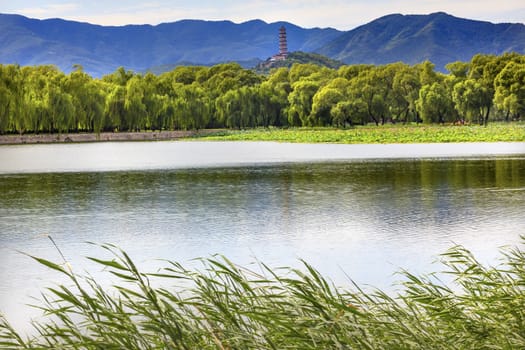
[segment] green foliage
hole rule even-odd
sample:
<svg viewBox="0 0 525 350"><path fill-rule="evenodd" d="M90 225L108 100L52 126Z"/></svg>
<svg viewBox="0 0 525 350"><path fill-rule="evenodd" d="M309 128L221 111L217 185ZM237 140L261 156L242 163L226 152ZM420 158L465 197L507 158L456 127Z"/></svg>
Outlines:
<svg viewBox="0 0 525 350"><path fill-rule="evenodd" d="M439 123L443 124L447 121L451 121L449 118L453 116L453 105L451 95L445 86L436 82L430 85L424 85L419 92L419 97L416 103L416 107L423 121L427 123Z"/></svg>
<svg viewBox="0 0 525 350"><path fill-rule="evenodd" d="M142 75L120 68L101 79L93 79L78 65L68 76L52 66L22 67L15 65L0 65L0 133L47 133L158 130L220 128L247 128L277 126L334 126L343 128L358 124L417 123L421 121L430 123L471 122L487 125L489 120L521 120L525 111L525 68L525 56L512 53L500 56L475 55L470 62L455 62L447 65L452 74L444 75L435 71L432 63L428 61L412 66L401 63L382 65L362 65L342 66L337 69L310 63L296 63L289 67L275 68L265 76L244 68L235 62L208 67L183 66L158 76L149 73Z"/></svg>
<svg viewBox="0 0 525 350"><path fill-rule="evenodd" d="M456 61L457 62L453 62L446 65L446 69L455 77L460 78L466 78L470 67L470 64L466 62Z"/></svg>
<svg viewBox="0 0 525 350"><path fill-rule="evenodd" d="M270 60L259 63L255 68L255 71L260 74L268 74L272 69L285 68L289 68L295 65L300 64L313 64L313 65L336 69L344 65L342 62L335 60L319 54L296 51L289 53L285 60L280 60L272 61Z"/></svg>
<svg viewBox="0 0 525 350"><path fill-rule="evenodd" d="M514 61L510 61L499 73L496 77L494 84L495 88L495 103L498 108L505 111L507 118L511 115L515 117L525 114L525 59L522 57L518 62Z"/></svg>
<svg viewBox="0 0 525 350"><path fill-rule="evenodd" d="M11 349L280 349L516 349L525 347L525 294L522 289L525 282L525 253L518 248L503 250L500 266L487 267L478 262L469 251L460 246L453 247L440 256L450 283L443 283L437 273L419 277L405 270L402 274L403 279L395 296L372 288L369 292L354 284L352 288L336 287L305 261L300 269L282 268L274 270L260 262L260 271L252 271L235 264L224 257L201 258L202 268L189 270L176 262L167 261L164 268L154 273L142 273L126 253L111 245L101 245L109 256L104 258L89 258L113 278L113 288L107 289L90 276L78 274L69 267L36 257L35 261L69 278L67 284L48 288L40 307L49 317L33 323L35 334L26 338L18 333L4 317L0 317L0 346Z"/></svg>
<svg viewBox="0 0 525 350"><path fill-rule="evenodd" d="M289 107L288 112L288 121L290 125L295 126L303 125L306 126L310 126L314 124L310 117L312 106L312 101L320 86L318 82L307 79L301 79L292 84L292 91L288 96Z"/></svg>
<svg viewBox="0 0 525 350"><path fill-rule="evenodd" d="M490 89L486 88L482 83L473 79L466 79L455 84L452 94L452 99L459 114L466 120L473 121L477 121L481 124L483 124L485 120L484 116L487 115L492 105L492 101L493 95Z"/></svg>
<svg viewBox="0 0 525 350"><path fill-rule="evenodd" d="M421 143L474 142L509 142L524 141L525 127L523 123L508 124L504 123L494 123L487 126L471 125L445 126L428 124L392 125L386 125L378 127L372 126L355 126L344 130L332 128L290 128L286 129L270 128L262 128L238 131L223 131L198 137L203 140L248 141L269 141L311 143L344 143L348 144L365 143Z"/></svg>

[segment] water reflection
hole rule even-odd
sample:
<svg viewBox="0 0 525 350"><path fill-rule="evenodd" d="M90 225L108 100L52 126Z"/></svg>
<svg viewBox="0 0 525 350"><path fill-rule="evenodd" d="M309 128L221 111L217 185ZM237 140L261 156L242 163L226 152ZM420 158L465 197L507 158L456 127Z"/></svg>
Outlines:
<svg viewBox="0 0 525 350"><path fill-rule="evenodd" d="M0 281L0 308L10 316L17 315L21 303L29 302L23 295L38 295L38 290L57 278L16 251L23 251L56 261L61 258L49 241L38 235L50 232L74 267L81 271L88 266L82 256L101 254L84 241L109 242L119 245L145 266L157 266L154 259L163 258L186 262L193 258L220 253L241 264L251 263L257 258L273 266L298 265L297 260L302 257L341 284L348 283L342 270L358 282L385 288L396 278L391 275L402 267L417 272L433 270L429 264L453 242L465 245L479 255L482 261L494 262L498 246L517 243L525 223L525 158L496 158L472 160L422 160L305 164L256 167L124 172L56 173L0 176Z"/></svg>

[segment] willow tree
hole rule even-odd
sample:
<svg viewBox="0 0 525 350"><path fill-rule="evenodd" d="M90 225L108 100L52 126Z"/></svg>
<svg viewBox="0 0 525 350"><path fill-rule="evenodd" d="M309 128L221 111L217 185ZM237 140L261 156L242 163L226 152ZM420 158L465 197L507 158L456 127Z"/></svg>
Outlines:
<svg viewBox="0 0 525 350"><path fill-rule="evenodd" d="M377 125L381 122L384 123L385 119L389 112L388 109L388 101L391 88L383 79L385 76L385 71L377 67L373 69L363 71L355 78L351 80L350 89L351 99L358 100L366 106L366 109L369 119Z"/></svg>
<svg viewBox="0 0 525 350"><path fill-rule="evenodd" d="M46 101L45 101L48 112L47 123L44 124L44 129L50 132L66 132L69 130L74 128L74 118L75 110L72 96L61 89L56 85L50 85L46 93Z"/></svg>
<svg viewBox="0 0 525 350"><path fill-rule="evenodd" d="M418 123L419 119L416 109L416 101L419 96L419 92L421 85L416 69L405 64L401 64L397 66L392 83L392 94L391 94L389 110L393 121L402 121L407 122L411 118Z"/></svg>
<svg viewBox="0 0 525 350"><path fill-rule="evenodd" d="M176 89L176 96L173 101L174 111L174 120L177 128L186 129L199 129L204 128L209 124L211 117L211 100L208 95L207 91L203 88L196 84L186 85L178 83Z"/></svg>
<svg viewBox="0 0 525 350"><path fill-rule="evenodd" d="M9 89L4 85L0 83L0 135L8 131L9 131L9 116L11 100L11 93Z"/></svg>
<svg viewBox="0 0 525 350"><path fill-rule="evenodd" d="M436 82L425 85L419 90L419 97L416 103L416 107L424 123L444 123L448 121L453 121L454 111L453 103L451 95L444 85Z"/></svg>
<svg viewBox="0 0 525 350"><path fill-rule="evenodd" d="M230 90L216 99L215 104L217 115L217 120L223 125L230 128L240 128L241 108L239 94L238 90Z"/></svg>
<svg viewBox="0 0 525 350"><path fill-rule="evenodd" d="M506 116L507 120L511 116L518 117L525 114L525 63L509 62L496 78L494 83L495 89L495 96L494 101L498 109L506 112Z"/></svg>
<svg viewBox="0 0 525 350"><path fill-rule="evenodd" d="M125 121L124 127L128 130L133 131L138 131L144 128L147 115L146 106L144 103L144 84L141 76L135 75L126 83L126 93L124 101Z"/></svg>
<svg viewBox="0 0 525 350"><path fill-rule="evenodd" d="M289 106L288 95L292 90L289 77L289 69L285 68L279 68L271 72L267 80L261 83L258 88L260 104L260 110L263 126L284 126L288 124L287 113Z"/></svg>
<svg viewBox="0 0 525 350"><path fill-rule="evenodd" d="M289 104L288 115L288 121L291 126L310 126L314 124L310 117L312 108L313 98L319 89L320 87L320 82L309 80L299 80L291 85L292 90L288 97Z"/></svg>
<svg viewBox="0 0 525 350"><path fill-rule="evenodd" d="M487 88L482 82L472 79L466 79L455 84L452 93L452 100L457 111L464 119L471 121L476 121L480 124L487 124L493 97L492 89Z"/></svg>
<svg viewBox="0 0 525 350"><path fill-rule="evenodd" d="M342 105L339 106L337 112L333 109L341 102L349 99L349 95L348 91L350 86L349 82L346 78L338 77L331 80L330 82L323 86L317 91L312 100L312 107L310 119L314 125L324 126L333 124L334 114L336 112L339 121L341 121L342 113L344 110Z"/></svg>
<svg viewBox="0 0 525 350"><path fill-rule="evenodd" d="M107 94L104 112L107 120L106 129L120 130L124 123L126 112L124 107L126 95L126 88L120 85L115 85L107 84L107 90L108 88Z"/></svg>
<svg viewBox="0 0 525 350"><path fill-rule="evenodd" d="M21 73L19 67L14 65L0 65L0 134L8 132L13 132L13 120L12 116L15 109L15 95L17 90L20 91L21 89L14 88L14 85L20 85L23 80L15 78Z"/></svg>
<svg viewBox="0 0 525 350"><path fill-rule="evenodd" d="M104 113L105 97L104 90L100 81L93 79L83 71L81 66L76 66L75 70L68 75L65 86L72 98L75 109L74 124L74 129L99 133L102 129L104 125Z"/></svg>

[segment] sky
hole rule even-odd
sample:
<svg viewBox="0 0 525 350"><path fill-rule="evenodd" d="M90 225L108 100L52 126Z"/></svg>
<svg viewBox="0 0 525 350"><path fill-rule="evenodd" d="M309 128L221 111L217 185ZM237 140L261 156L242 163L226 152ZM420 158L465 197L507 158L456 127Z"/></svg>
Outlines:
<svg viewBox="0 0 525 350"><path fill-rule="evenodd" d="M501 23L502 22L525 23L525 0L519 0L345 0L230 0L222 1L200 0L152 0L148 1L130 0L81 1L77 0L52 0L48 1L28 0L0 0L0 13L20 14L32 18L60 18L103 25L148 24L157 24L185 19L228 20L238 23L254 19L261 19L267 22L286 21L306 28L321 27L330 27L342 30L349 30L385 15L394 13L409 14L426 14L442 11L458 17Z"/></svg>

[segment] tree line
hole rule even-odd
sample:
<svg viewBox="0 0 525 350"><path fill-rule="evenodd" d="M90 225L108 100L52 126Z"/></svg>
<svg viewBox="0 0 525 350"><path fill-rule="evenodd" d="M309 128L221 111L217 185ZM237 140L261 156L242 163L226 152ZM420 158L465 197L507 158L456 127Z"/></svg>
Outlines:
<svg viewBox="0 0 525 350"><path fill-rule="evenodd" d="M82 66L77 66L67 75L51 65L36 66L0 65L0 133L37 133L123 131L228 128L321 126L345 127L350 125L373 123L377 124L417 122L432 123L473 123L486 124L491 120L517 120L525 114L525 56L515 53L507 53L499 56L478 54L468 62L454 62L447 65L448 74L437 72L429 61L414 65L395 63L383 65L348 65L335 69L309 64L295 64L289 68L278 68L265 75L246 69L235 63L220 64L211 67L195 66L182 66L160 75L135 73L121 68L101 78L93 78L83 71Z"/></svg>

